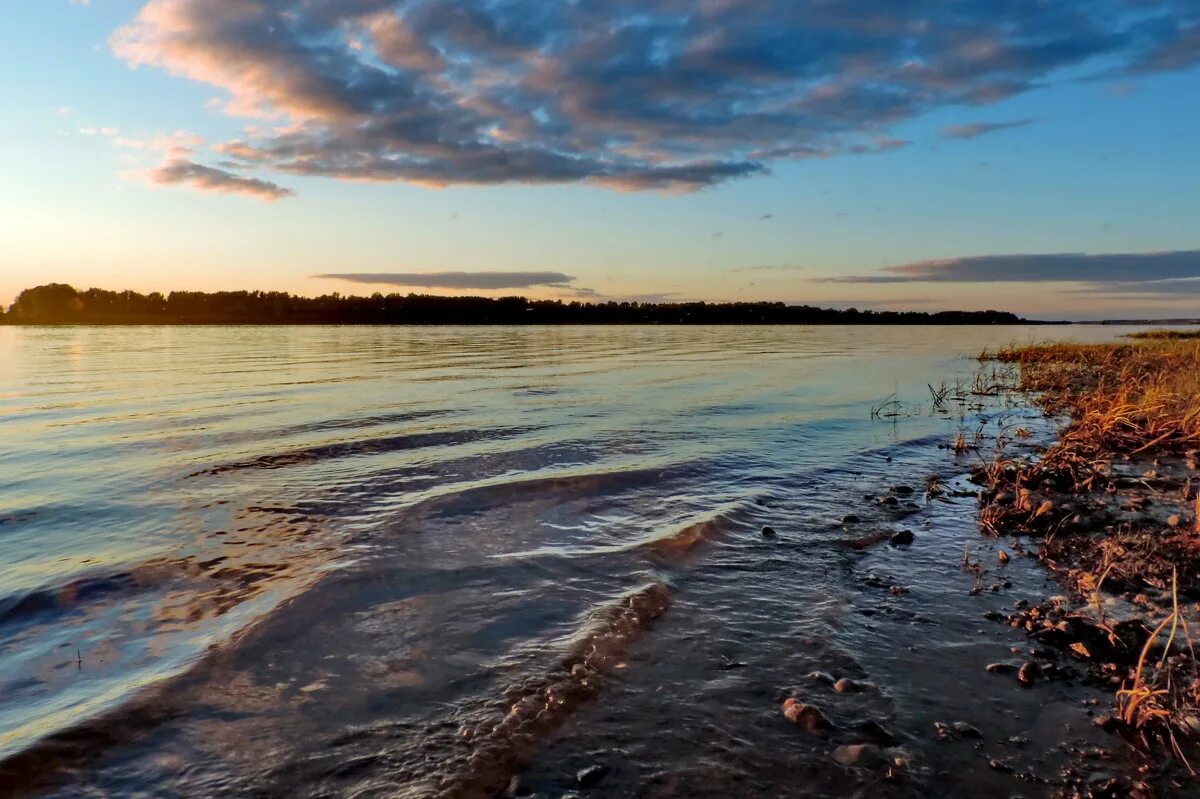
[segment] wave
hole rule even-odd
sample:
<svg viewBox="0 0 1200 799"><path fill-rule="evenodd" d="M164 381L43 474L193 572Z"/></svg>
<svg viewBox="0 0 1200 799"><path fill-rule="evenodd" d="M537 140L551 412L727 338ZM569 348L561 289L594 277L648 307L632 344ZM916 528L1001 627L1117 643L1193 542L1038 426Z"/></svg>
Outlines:
<svg viewBox="0 0 1200 799"><path fill-rule="evenodd" d="M216 465L187 475L189 477L211 476L237 471L255 469L277 469L341 458L372 455L391 452L457 445L483 440L512 438L527 435L541 428L527 426L523 427L502 427L486 429L462 430L409 434L332 443L296 449L284 452L259 456L251 459Z"/></svg>

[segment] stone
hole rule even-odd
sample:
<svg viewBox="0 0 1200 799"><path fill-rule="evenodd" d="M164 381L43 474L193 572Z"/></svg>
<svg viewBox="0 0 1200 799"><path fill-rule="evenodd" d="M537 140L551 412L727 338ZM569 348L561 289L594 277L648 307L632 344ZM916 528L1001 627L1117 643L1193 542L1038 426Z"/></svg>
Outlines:
<svg viewBox="0 0 1200 799"><path fill-rule="evenodd" d="M911 530L900 530L893 534L890 540L893 545L902 546L910 545L914 542L915 537Z"/></svg>
<svg viewBox="0 0 1200 799"><path fill-rule="evenodd" d="M842 523L847 525L854 524L860 522L860 517L854 514L846 514L842 519Z"/></svg>
<svg viewBox="0 0 1200 799"><path fill-rule="evenodd" d="M769 526L764 526L762 529L761 534L763 538L772 538L776 537L777 533L775 529Z"/></svg>
<svg viewBox="0 0 1200 799"><path fill-rule="evenodd" d="M843 693L857 692L857 691L861 690L861 686L853 680L843 677L835 682L833 687L836 692Z"/></svg>
<svg viewBox="0 0 1200 799"><path fill-rule="evenodd" d="M862 743L839 746L833 751L833 758L836 762L845 767L858 766L884 765L887 759L880 748L872 744Z"/></svg>
<svg viewBox="0 0 1200 799"><path fill-rule="evenodd" d="M1018 679L1021 684L1027 687L1031 686L1041 677L1041 670L1037 663L1029 661L1022 665L1018 673Z"/></svg>
<svg viewBox="0 0 1200 799"><path fill-rule="evenodd" d="M601 764L596 764L580 770L576 774L576 783L581 787L588 787L596 784L602 780L609 772L609 767Z"/></svg>
<svg viewBox="0 0 1200 799"><path fill-rule="evenodd" d="M891 732L880 722L876 720L868 720L856 725L856 730L876 744L886 746L894 746L898 741L897 737Z"/></svg>
<svg viewBox="0 0 1200 799"><path fill-rule="evenodd" d="M816 732L833 728L833 725L821 710L812 705L803 703L793 698L789 698L783 704L783 715L790 721L802 727L809 732Z"/></svg>
<svg viewBox="0 0 1200 799"><path fill-rule="evenodd" d="M965 738L971 738L978 739L983 738L982 732L977 728L964 721L957 721L952 724L953 730L959 735Z"/></svg>
<svg viewBox="0 0 1200 799"><path fill-rule="evenodd" d="M1180 526L1182 522L1182 517L1178 514L1173 514L1167 518L1166 522L1169 527L1175 528Z"/></svg>

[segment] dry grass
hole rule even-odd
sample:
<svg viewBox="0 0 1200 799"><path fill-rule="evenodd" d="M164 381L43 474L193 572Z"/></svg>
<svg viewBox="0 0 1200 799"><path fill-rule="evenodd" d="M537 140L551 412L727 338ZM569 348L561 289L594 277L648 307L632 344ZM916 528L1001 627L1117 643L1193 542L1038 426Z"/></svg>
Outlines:
<svg viewBox="0 0 1200 799"><path fill-rule="evenodd" d="M1062 445L1093 453L1139 454L1154 449L1182 449L1200 442L1200 340L1184 338L1148 338L1132 343L1110 344L1043 344L1008 348L986 355L991 359L1020 366L1020 387L1039 393L1049 411L1069 414L1072 420Z"/></svg>
<svg viewBox="0 0 1200 799"><path fill-rule="evenodd" d="M1200 339L1200 330L1159 329L1161 330L1155 330L1145 331L1129 334L1125 337L1137 340L1179 340Z"/></svg>

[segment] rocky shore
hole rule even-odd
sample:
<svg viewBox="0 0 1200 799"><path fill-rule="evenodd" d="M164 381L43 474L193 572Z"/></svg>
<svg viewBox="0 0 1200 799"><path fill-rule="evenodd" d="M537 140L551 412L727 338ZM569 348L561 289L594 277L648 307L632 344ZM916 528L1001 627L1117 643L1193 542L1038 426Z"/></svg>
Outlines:
<svg viewBox="0 0 1200 799"><path fill-rule="evenodd" d="M1023 684L1045 679L1081 679L1112 694L1111 706L1095 723L1124 739L1137 753L1145 780L1132 779L1110 787L1110 795L1152 795L1155 790L1197 790L1195 766L1200 764L1200 672L1191 634L1200 616L1200 454L1195 447L1200 431L1195 369L1200 351L1192 337L1152 334L1132 343L1087 346L1067 344L1007 349L986 357L1018 365L1017 388L1032 393L1047 412L1067 418L1057 441L1043 450L1010 455L1000 448L992 461L972 473L980 491L980 527L986 535L1010 538L1013 549L1033 557L1061 578L1066 594L1045 599L1018 601L1013 611L994 620L1026 631L1038 645L1034 657L1019 667Z"/></svg>
<svg viewBox="0 0 1200 799"><path fill-rule="evenodd" d="M963 407L977 411L986 396L995 404L1034 401L1059 428L1057 436L1040 444L1028 429L999 422L944 445L958 462L976 463L964 477L930 475L923 493L905 484L864 496L864 504L841 520L848 552L904 552L927 535L918 528L935 499L957 504L977 498L980 546L960 543L959 567L971 583L967 593L985 600L984 620L1027 637L987 664L983 671L1035 695L1050 689L1048 702L1072 702L1100 735L1057 740L1059 766L1048 773L1024 736L1002 738L964 708L965 719L933 720L931 729L890 729L886 719L839 723L836 695L876 689L870 681L820 671L780 697L782 716L805 734L827 740L831 759L842 767L877 774L905 795L937 779L908 745L923 738L971 745L991 768L1030 786L1031 794L1070 797L1143 797L1200 795L1200 670L1192 643L1200 626L1200 397L1193 383L1200 372L1200 345L1188 338L1155 337L1126 344L1026 346L983 355L988 375L956 391ZM873 576L871 584L898 602L909 596L907 586ZM1033 569L1051 576L1048 591L1016 575ZM1015 715L1029 713L1018 695L1011 695ZM992 756L998 745L1023 754L1014 757ZM936 407L945 396L931 387ZM1041 737L1041 747L1054 740L1052 732Z"/></svg>

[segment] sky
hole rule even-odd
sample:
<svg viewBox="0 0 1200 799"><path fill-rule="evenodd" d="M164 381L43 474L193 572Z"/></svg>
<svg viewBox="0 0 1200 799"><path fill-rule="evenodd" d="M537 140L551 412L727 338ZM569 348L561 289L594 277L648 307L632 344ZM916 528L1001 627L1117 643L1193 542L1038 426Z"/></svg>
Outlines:
<svg viewBox="0 0 1200 799"><path fill-rule="evenodd" d="M910 0L85 0L7 4L0 65L0 304L27 287L49 282L139 291L261 289L309 294L407 291L599 300L764 300L877 309L1001 309L1036 318L1200 317L1200 0Z"/></svg>

